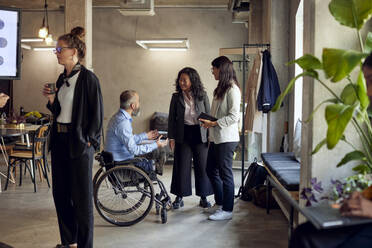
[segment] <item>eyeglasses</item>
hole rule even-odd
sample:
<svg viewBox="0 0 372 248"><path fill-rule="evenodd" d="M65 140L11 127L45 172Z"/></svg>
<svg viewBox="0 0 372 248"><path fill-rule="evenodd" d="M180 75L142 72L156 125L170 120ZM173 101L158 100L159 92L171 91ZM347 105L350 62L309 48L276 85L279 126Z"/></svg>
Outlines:
<svg viewBox="0 0 372 248"><path fill-rule="evenodd" d="M70 49L74 47L57 47L52 51L56 54L57 53L61 53L63 49L65 49L69 48Z"/></svg>

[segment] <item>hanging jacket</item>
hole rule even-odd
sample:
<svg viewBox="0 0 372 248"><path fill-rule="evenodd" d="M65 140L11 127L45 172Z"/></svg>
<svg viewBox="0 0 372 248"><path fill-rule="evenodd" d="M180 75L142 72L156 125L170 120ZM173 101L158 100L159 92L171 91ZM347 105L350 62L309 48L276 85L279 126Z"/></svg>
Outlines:
<svg viewBox="0 0 372 248"><path fill-rule="evenodd" d="M262 113L258 111L257 102L258 91L260 87L262 66L262 59L261 52L257 51L252 68L251 69L248 76L246 92L245 96L247 105L246 104L245 121L244 126L246 131L247 130L251 132L258 131L256 125L257 127L257 121L261 123L260 116L262 116Z"/></svg>
<svg viewBox="0 0 372 248"><path fill-rule="evenodd" d="M274 106L277 99L281 92L276 72L274 66L272 65L270 52L267 50L263 52L263 56L262 63L263 63L262 72L261 83L257 99L258 110L264 113L268 113L272 108Z"/></svg>

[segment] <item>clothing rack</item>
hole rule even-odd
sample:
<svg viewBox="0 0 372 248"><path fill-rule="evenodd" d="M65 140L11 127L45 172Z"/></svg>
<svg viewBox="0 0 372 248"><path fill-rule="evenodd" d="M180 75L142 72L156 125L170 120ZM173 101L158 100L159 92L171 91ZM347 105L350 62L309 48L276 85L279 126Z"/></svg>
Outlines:
<svg viewBox="0 0 372 248"><path fill-rule="evenodd" d="M246 62L248 61L246 57L246 48L265 48L269 49L271 44L267 43L256 43L254 44L243 44L242 50L243 50L243 79L243 85L242 94L243 98L242 123L242 128L241 139L242 143L241 160L242 163L241 168L241 185L237 194L236 197L239 197L242 192L244 185L245 158L244 154L245 150L245 104L246 78L245 72L247 68L246 67Z"/></svg>
<svg viewBox="0 0 372 248"><path fill-rule="evenodd" d="M270 47L270 43L257 43L255 44L243 44L243 48L253 47L254 48L264 47L268 48Z"/></svg>
<svg viewBox="0 0 372 248"><path fill-rule="evenodd" d="M238 63L239 71L242 71L242 63L244 63L244 62L243 60L232 60L233 63ZM246 61L245 62L247 65L250 61L248 60ZM247 66L246 69L247 71Z"/></svg>

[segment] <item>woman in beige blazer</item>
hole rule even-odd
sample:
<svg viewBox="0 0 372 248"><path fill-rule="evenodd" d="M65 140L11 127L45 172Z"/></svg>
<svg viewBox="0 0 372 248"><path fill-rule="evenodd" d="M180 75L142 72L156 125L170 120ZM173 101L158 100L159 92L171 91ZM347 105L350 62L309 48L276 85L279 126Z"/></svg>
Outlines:
<svg viewBox="0 0 372 248"><path fill-rule="evenodd" d="M211 220L224 220L231 219L232 215L234 200L234 183L232 169L232 163L234 151L239 141L239 133L238 126L240 111L241 94L233 67L233 63L225 56L221 56L212 61L212 72L218 83L217 87L214 91L213 96L214 96L211 109L211 115L218 119L215 121L209 121L204 119L200 119L203 127L209 128L209 139L210 143L209 147L207 163L207 174L210 179L214 191L215 201L215 205L210 210L213 214L208 218Z"/></svg>

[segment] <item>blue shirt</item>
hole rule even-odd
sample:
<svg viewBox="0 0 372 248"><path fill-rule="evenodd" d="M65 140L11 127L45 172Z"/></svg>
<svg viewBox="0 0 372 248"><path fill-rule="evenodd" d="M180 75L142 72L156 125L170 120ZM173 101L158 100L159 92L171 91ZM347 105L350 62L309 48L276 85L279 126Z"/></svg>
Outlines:
<svg viewBox="0 0 372 248"><path fill-rule="evenodd" d="M112 116L107 127L105 147L105 151L111 152L113 155L114 161L121 161L126 160L133 159L135 155L140 155L145 154L157 149L157 145L155 141L147 144L140 144L143 140L148 140L147 134L145 132L137 135L133 135L132 124L132 119L129 113L122 109L120 109L116 114Z"/></svg>

